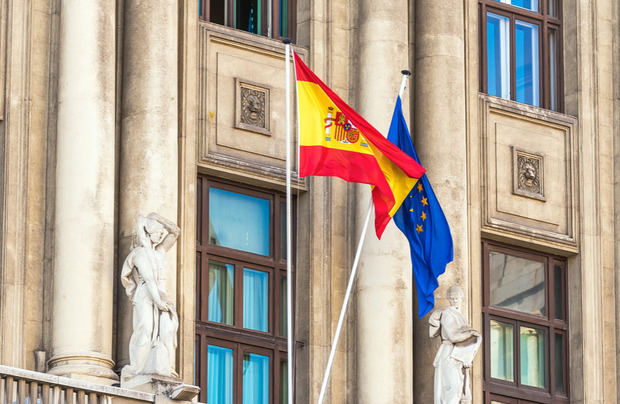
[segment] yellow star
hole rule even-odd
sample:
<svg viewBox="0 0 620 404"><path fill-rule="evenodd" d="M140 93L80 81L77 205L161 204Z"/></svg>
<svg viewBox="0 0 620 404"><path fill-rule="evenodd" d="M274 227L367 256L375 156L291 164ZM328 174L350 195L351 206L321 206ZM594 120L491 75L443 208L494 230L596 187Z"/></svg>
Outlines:
<svg viewBox="0 0 620 404"><path fill-rule="evenodd" d="M419 189L417 190L421 192L423 189L423 187L421 183L419 181L417 187Z"/></svg>
<svg viewBox="0 0 620 404"><path fill-rule="evenodd" d="M408 210L411 212L415 212L414 211L412 208Z"/></svg>
<svg viewBox="0 0 620 404"><path fill-rule="evenodd" d="M421 232L423 232L423 229L421 225L416 225L416 230L418 234Z"/></svg>
<svg viewBox="0 0 620 404"><path fill-rule="evenodd" d="M426 213L424 212L422 212L421 217L423 221L426 219Z"/></svg>
<svg viewBox="0 0 620 404"><path fill-rule="evenodd" d="M428 201L426 197L424 197L421 199L421 203L424 205L428 205Z"/></svg>

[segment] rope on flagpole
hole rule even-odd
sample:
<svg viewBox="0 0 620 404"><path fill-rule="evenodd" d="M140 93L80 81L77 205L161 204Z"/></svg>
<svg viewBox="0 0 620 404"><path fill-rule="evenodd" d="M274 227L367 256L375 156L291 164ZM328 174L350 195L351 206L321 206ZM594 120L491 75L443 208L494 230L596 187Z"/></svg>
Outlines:
<svg viewBox="0 0 620 404"><path fill-rule="evenodd" d="M365 220L351 271L339 317L331 348L323 378L317 404L322 404L325 396L336 350L339 340L342 327L347 310L349 301L356 275L359 261L367 230L373 205L371 200ZM402 75L403 75L399 92L399 97L402 97L406 87L407 78L412 74L409 70L401 70Z"/></svg>
<svg viewBox="0 0 620 404"><path fill-rule="evenodd" d="M291 160L290 156L291 140L291 95L290 84L291 80L290 69L291 41L287 39L282 41L285 45L286 98L286 223L287 291L287 356L288 404L293 404L294 390L294 385L293 376L295 367L293 356L293 342L294 338L293 334L292 291L292 257L291 236L292 230L291 221Z"/></svg>

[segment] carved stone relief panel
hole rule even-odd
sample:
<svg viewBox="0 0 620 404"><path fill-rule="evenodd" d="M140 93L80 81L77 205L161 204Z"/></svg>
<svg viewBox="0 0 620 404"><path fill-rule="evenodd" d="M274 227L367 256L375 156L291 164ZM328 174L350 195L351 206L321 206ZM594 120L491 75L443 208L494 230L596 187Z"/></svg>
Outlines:
<svg viewBox="0 0 620 404"><path fill-rule="evenodd" d="M513 146L512 149L513 171L513 194L519 195L545 201L544 190L544 159L543 155L536 153L523 151Z"/></svg>
<svg viewBox="0 0 620 404"><path fill-rule="evenodd" d="M235 103L235 127L241 129L252 131L266 135L270 135L270 87L238 78L235 78L235 88L236 92Z"/></svg>
<svg viewBox="0 0 620 404"><path fill-rule="evenodd" d="M482 214L482 229L490 234L518 238L524 236L526 240L536 239L540 243L573 250L577 243L576 237L577 215L575 138L576 119L566 115L481 94L481 137L483 150L481 168L483 175Z"/></svg>

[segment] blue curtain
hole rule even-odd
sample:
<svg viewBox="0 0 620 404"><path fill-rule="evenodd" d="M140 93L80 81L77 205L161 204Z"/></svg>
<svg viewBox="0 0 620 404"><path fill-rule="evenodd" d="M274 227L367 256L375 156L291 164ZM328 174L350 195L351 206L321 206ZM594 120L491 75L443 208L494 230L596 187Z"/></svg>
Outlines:
<svg viewBox="0 0 620 404"><path fill-rule="evenodd" d="M209 284L208 307L208 320L228 324L233 324L234 318L234 265L221 263L213 261L209 261Z"/></svg>
<svg viewBox="0 0 620 404"><path fill-rule="evenodd" d="M539 52L538 25L516 20L515 25L516 67L516 100L530 105L539 106L539 88L540 84L539 77Z"/></svg>
<svg viewBox="0 0 620 404"><path fill-rule="evenodd" d="M243 328L252 329L267 332L269 331L268 326L268 273L260 271L244 268L243 283Z"/></svg>
<svg viewBox="0 0 620 404"><path fill-rule="evenodd" d="M243 404L268 404L269 400L269 356L247 353L244 354L243 369Z"/></svg>
<svg viewBox="0 0 620 404"><path fill-rule="evenodd" d="M208 345L208 367L207 371L208 375L207 386L207 404L233 404L233 355L231 349Z"/></svg>

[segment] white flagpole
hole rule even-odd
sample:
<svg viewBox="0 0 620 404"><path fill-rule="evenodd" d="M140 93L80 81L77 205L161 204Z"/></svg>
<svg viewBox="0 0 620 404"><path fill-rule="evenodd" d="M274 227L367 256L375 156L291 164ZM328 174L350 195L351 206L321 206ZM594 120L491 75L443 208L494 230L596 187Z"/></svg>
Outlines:
<svg viewBox="0 0 620 404"><path fill-rule="evenodd" d="M292 258L291 235L292 231L291 220L291 159L290 155L291 141L291 94L290 83L291 79L290 70L290 59L291 51L290 40L284 40L285 48L286 96L286 230L287 286L287 359L288 382L287 386L288 396L288 404L293 404L294 390L294 385L293 376L295 367L293 356L293 343L294 339L293 332L292 293Z"/></svg>
<svg viewBox="0 0 620 404"><path fill-rule="evenodd" d="M348 308L349 301L356 275L359 259L370 219L372 208L372 201L369 207L359 240L357 249L345 294L332 344L321 387L317 404L322 404L325 396L336 350L339 340L344 318ZM411 75L411 72L407 70L400 71L403 75L399 92L399 97L402 97L406 87L407 78Z"/></svg>

